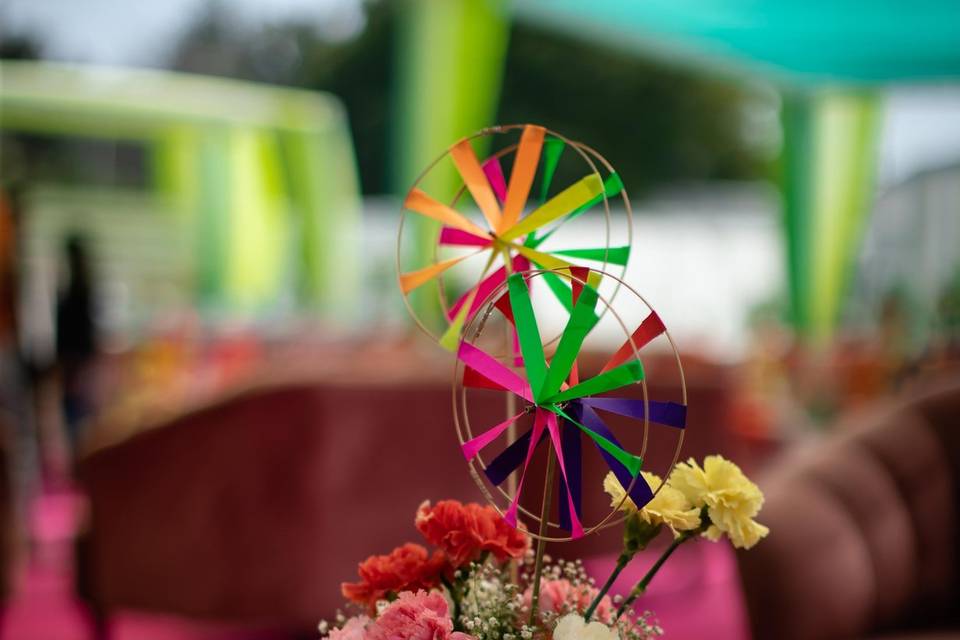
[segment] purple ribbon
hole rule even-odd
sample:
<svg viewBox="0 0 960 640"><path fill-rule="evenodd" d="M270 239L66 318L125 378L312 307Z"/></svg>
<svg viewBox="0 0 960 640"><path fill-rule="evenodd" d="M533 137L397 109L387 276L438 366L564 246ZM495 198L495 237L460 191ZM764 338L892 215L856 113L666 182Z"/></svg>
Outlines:
<svg viewBox="0 0 960 640"><path fill-rule="evenodd" d="M629 494L635 505L640 508L649 502L653 497L653 493L641 474L637 474L635 482L629 470L607 451L597 445L597 448L623 487L630 489ZM588 428L607 439L618 447L622 447L613 434L592 408L584 404L582 408L581 423Z"/></svg>
<svg viewBox="0 0 960 640"><path fill-rule="evenodd" d="M515 470L524 462L531 435L533 430L529 428L526 432L494 458L485 468L484 472L488 479L494 486L498 486ZM537 444L538 447L548 435L545 430Z"/></svg>
<svg viewBox="0 0 960 640"><path fill-rule="evenodd" d="M595 397L582 398L584 405L619 415L640 420L644 419L644 401L640 399ZM648 401L650 417L649 418L652 422L681 429L685 428L687 409L686 405L670 402Z"/></svg>
<svg viewBox="0 0 960 640"><path fill-rule="evenodd" d="M568 406L568 412L572 418L617 446L622 447L616 437L594 409L600 410L635 419L644 419L644 400L616 398L588 397L571 401ZM577 517L582 517L582 452L581 429L568 421L561 419L561 434L563 449L563 460L567 470L567 479ZM490 482L495 486L502 484L510 474L523 464L532 434L532 428L528 430L507 447L486 466L484 472ZM653 498L652 490L640 474L635 481L629 470L607 451L597 445L597 449L624 488L630 488L629 494L631 499L639 509ZM686 405L670 402L648 401L650 421L677 428L684 428L686 423ZM561 528L569 531L573 527L565 483L558 478L559 490L559 523ZM545 430L538 443L537 447L547 438Z"/></svg>
<svg viewBox="0 0 960 640"><path fill-rule="evenodd" d="M576 514L582 521L582 456L581 433L580 428L566 420L561 419L561 436L564 462L567 473L567 481L573 501ZM564 482L559 482L559 526L569 532L572 528L571 516L567 496L567 488ZM571 404L571 409L574 420L579 420L580 406Z"/></svg>

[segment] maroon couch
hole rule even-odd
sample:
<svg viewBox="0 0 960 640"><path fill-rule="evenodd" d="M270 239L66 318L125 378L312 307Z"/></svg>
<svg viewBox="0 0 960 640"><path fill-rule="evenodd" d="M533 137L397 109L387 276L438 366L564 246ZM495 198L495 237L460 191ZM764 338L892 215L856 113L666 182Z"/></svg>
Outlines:
<svg viewBox="0 0 960 640"><path fill-rule="evenodd" d="M16 529L14 485L12 462L11 458L13 431L12 418L0 408L0 604L6 603L11 595L16 553ZM0 609L0 620L3 614Z"/></svg>
<svg viewBox="0 0 960 640"><path fill-rule="evenodd" d="M437 434L436 406L449 407L449 390L411 386L371 389L295 385L254 390L187 415L86 457L78 472L91 501L91 525L80 550L85 583L81 589L100 611L139 609L234 621L246 621L307 630L342 604L339 582L355 576L357 562L373 553L383 553L416 534L412 517L419 502L427 495L471 499L476 492L451 434Z"/></svg>
<svg viewBox="0 0 960 640"><path fill-rule="evenodd" d="M370 369L330 362L326 373L257 385L146 429L121 428L119 438L102 430L94 435L95 444L79 462L78 475L91 503L91 521L79 545L80 591L104 617L122 608L307 630L342 604L338 584L355 577L358 561L419 537L413 526L414 511L423 498L481 500L459 452L451 420L450 361L420 362L411 357L384 357ZM728 397L718 374L692 372L687 376L691 394L690 437L684 451L711 450L724 439L715 429ZM615 537L592 537L575 553L608 552L619 547ZM475 417L491 425L503 419L503 403L499 397Z"/></svg>
<svg viewBox="0 0 960 640"><path fill-rule="evenodd" d="M761 517L773 533L753 550L739 554L739 565L755 640L833 640L868 637L929 638L960 638L960 385L959 381L934 387L905 402L888 405L854 417L839 429L841 434L824 445L791 457L764 484L767 500Z"/></svg>

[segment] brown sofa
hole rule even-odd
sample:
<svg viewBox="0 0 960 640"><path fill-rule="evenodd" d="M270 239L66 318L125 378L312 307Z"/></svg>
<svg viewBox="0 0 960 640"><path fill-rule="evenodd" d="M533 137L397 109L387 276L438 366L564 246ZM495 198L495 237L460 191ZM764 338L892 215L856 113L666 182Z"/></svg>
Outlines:
<svg viewBox="0 0 960 640"><path fill-rule="evenodd" d="M827 640L870 637L911 638L960 638L960 381L933 387L905 402L881 407L852 418L828 444L799 453L782 463L765 484L767 499L762 518L774 532L753 550L738 555L742 579L755 640Z"/></svg>

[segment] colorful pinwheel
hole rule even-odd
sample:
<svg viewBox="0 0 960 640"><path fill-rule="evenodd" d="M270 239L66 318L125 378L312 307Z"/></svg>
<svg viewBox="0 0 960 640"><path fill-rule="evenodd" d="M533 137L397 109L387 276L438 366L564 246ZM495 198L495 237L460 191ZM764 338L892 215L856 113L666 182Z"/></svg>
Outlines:
<svg viewBox="0 0 960 640"><path fill-rule="evenodd" d="M405 303L419 326L450 351L455 350L463 326L493 290L502 284L508 274L535 267L551 270L568 269L575 262L585 261L625 268L629 255L632 229L629 200L618 176L606 160L593 150L537 125L516 125L490 128L455 143L422 174L404 199L404 210L436 222L436 244L431 255L421 257L413 269L401 267L405 253L403 241L415 233L404 234L405 213L398 233L398 276ZM442 171L441 162L448 158L464 183L448 204L424 191L433 170ZM429 284L436 287L444 314L430 329L431 322L410 303L408 294ZM513 135L520 131L519 141L501 149L481 162L474 151L473 142ZM602 246L596 246L597 224L587 224L578 232L567 225L592 209L603 210L606 225ZM543 279L565 307L571 310L571 290L558 276L549 272ZM608 198L621 194L625 219L612 226ZM560 187L559 175L579 175L574 182ZM482 215L483 221L471 219L471 202ZM622 241L611 247L611 233L619 235ZM505 177L504 163L511 161L509 182ZM558 171L563 156L573 160Z"/></svg>
<svg viewBox="0 0 960 640"><path fill-rule="evenodd" d="M543 521L539 538L553 540L575 539L599 528L613 516L613 512L597 525L583 527L581 470L582 440L590 441L637 505L646 504L654 495L640 473L642 457L627 451L601 415L606 412L643 424L644 437L650 421L677 430L675 462L686 422L686 397L684 388L681 402L654 401L647 398L643 367L637 352L660 335L669 336L658 315L652 310L593 378L579 379L577 357L585 339L599 322L598 302L609 305L597 292L595 282L615 276L580 267L556 271L533 271L508 275L505 283L490 295L486 317L494 306L516 327L523 364L522 374L478 346L479 332L466 331L457 351L461 391L455 416L463 453L492 486L500 487L513 472L519 470L517 488L502 511L506 520L516 526L521 494L529 465L539 444L548 439L559 471L559 526L571 535L563 538L545 537ZM550 276L571 282L571 311L551 357L548 361L530 296L528 282ZM499 424L474 436L465 413L465 388L495 389L513 394L526 403L524 409ZM526 414L533 413L533 425L488 462L483 462L482 452L510 432L510 427ZM638 383L643 387L643 399L607 395ZM481 487L493 503L497 504L479 477L475 474Z"/></svg>

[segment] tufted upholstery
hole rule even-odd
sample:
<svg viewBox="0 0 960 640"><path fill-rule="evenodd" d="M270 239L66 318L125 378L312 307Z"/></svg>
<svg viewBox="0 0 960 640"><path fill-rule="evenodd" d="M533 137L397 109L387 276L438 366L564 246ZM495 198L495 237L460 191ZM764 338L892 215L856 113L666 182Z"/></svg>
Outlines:
<svg viewBox="0 0 960 640"><path fill-rule="evenodd" d="M767 496L762 519L775 533L754 549L738 557L755 640L829 640L897 633L899 638L960 638L960 522L960 385L950 383L900 405L887 406L858 417L825 445L793 456L763 483ZM925 630L935 630L942 635L926 635Z"/></svg>

